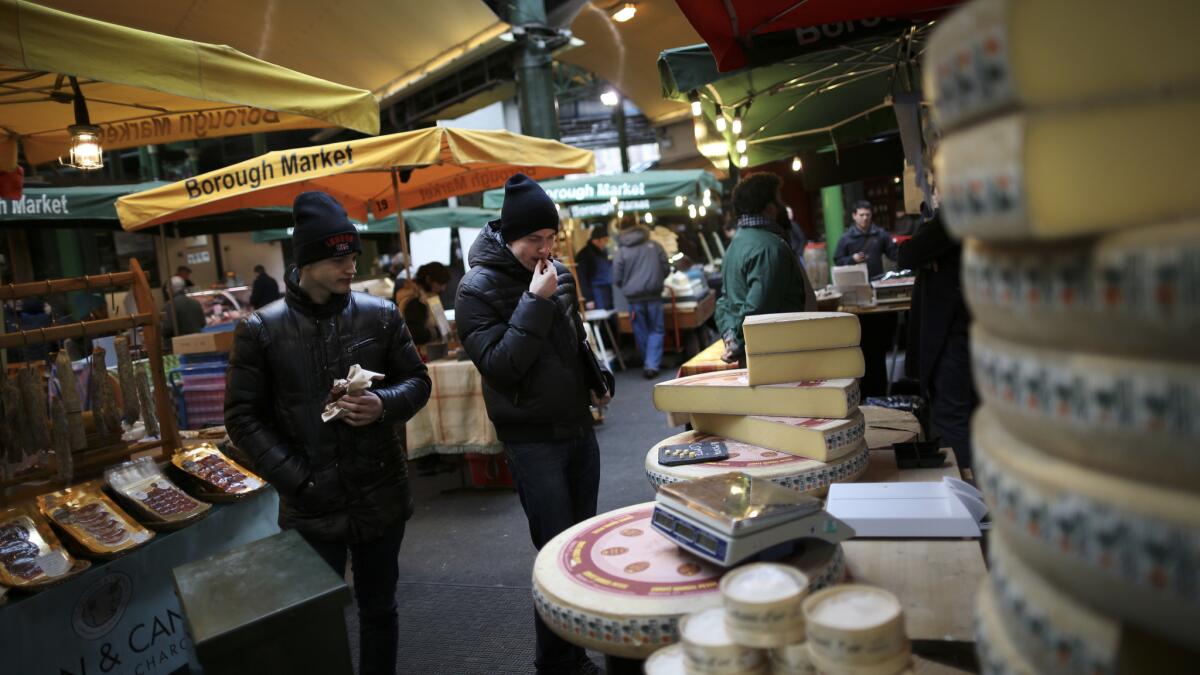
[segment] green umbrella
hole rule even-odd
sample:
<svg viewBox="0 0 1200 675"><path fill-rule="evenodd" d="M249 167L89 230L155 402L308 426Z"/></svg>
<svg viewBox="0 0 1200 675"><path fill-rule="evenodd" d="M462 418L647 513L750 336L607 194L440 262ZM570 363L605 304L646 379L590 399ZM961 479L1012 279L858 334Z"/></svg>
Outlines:
<svg viewBox="0 0 1200 675"><path fill-rule="evenodd" d="M489 221L499 217L499 211L494 209L467 207L436 207L404 211L404 217L407 231L411 233L436 228L481 228ZM398 234L397 218L394 214L381 219L370 217L365 224L355 221L361 234ZM291 238L291 228L282 228L257 231L253 233L253 241L260 242Z"/></svg>
<svg viewBox="0 0 1200 675"><path fill-rule="evenodd" d="M848 42L826 50L800 55L770 65L720 74L706 44L669 50L661 53L658 64L665 98L698 103L703 123L696 125L697 147L718 166L727 166L729 156L743 168L812 153L834 151L869 142L898 129L892 101L918 89L920 77L918 59L931 24L897 23L894 31ZM741 124L740 134L735 128L735 120Z"/></svg>

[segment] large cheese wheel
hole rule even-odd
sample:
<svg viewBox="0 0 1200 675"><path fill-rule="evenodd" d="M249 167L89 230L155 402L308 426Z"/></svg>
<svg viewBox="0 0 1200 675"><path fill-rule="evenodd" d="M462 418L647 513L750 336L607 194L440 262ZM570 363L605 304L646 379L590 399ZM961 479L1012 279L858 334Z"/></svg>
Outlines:
<svg viewBox="0 0 1200 675"><path fill-rule="evenodd" d="M1008 631L998 612L996 601L990 586L985 582L977 594L975 617L976 648L981 675L1054 675L1054 671L1039 671L1028 661Z"/></svg>
<svg viewBox="0 0 1200 675"><path fill-rule="evenodd" d="M1087 104L1119 98L1157 96L1166 91L1187 89L1200 83L1200 45L1194 38L1200 31L1200 14L1195 3L1175 0L1146 0L1131 3L1118 0L975 0L940 21L930 36L923 70L926 94L931 97L939 129L950 130L1004 109Z"/></svg>
<svg viewBox="0 0 1200 675"><path fill-rule="evenodd" d="M594 517L559 534L544 546L536 558L533 575L533 594L537 612L553 631L572 643L610 655L643 659L662 646L678 641L678 621L686 614L723 605L718 583L725 571L680 550L675 544L652 529L651 522L654 503L650 502L627 507ZM813 540L799 555L784 561L807 575L814 590L840 582L844 575L844 562L840 546Z"/></svg>
<svg viewBox="0 0 1200 675"><path fill-rule="evenodd" d="M866 470L870 453L865 444L859 439L859 448L829 463L821 462L695 431L688 431L668 438L651 448L644 459L648 478L655 487L677 482L734 472L743 472L759 478L765 478L785 487L816 497L823 496L833 482L851 482L858 479ZM664 466L657 461L660 446L707 441L715 439L726 442L730 455L729 460L677 466Z"/></svg>
<svg viewBox="0 0 1200 675"><path fill-rule="evenodd" d="M1008 432L986 407L977 414L973 426L976 472L996 525L1018 556L1059 588L1103 612L1193 648L1200 647L1200 576L1200 496L1154 484L1126 480L1059 459L1024 443Z"/></svg>
<svg viewBox="0 0 1200 675"><path fill-rule="evenodd" d="M968 240L963 252L963 291L976 323L998 336L1049 346L1064 345L1108 354L1200 361L1194 338L1200 331L1200 219L1125 231L1091 239L1040 245L1025 243L1007 245Z"/></svg>
<svg viewBox="0 0 1200 675"><path fill-rule="evenodd" d="M1029 347L995 337L976 327L972 332L972 355L975 383L983 399L1015 434L1045 451L1124 478L1147 480L1187 490L1200 490L1200 365L1075 353L1070 351Z"/></svg>
<svg viewBox="0 0 1200 675"><path fill-rule="evenodd" d="M934 160L942 196L942 213L948 228L959 237L973 236L988 241L1058 240L1128 228L1132 224L1152 224L1200 211L1200 190L1194 190L1195 159L1200 155L1200 134L1195 131L1195 121L1200 115L1200 99L1193 91L1190 96L1036 112L1024 111L989 120L945 137Z"/></svg>

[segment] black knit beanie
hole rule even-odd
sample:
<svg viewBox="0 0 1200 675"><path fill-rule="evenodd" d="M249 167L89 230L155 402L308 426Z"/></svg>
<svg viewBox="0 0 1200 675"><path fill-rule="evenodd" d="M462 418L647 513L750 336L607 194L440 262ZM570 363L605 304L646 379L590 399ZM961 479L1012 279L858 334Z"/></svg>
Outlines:
<svg viewBox="0 0 1200 675"><path fill-rule="evenodd" d="M294 227L292 236L295 264L300 267L333 257L338 257L361 252L361 242L357 228L349 219L344 209L336 199L325 193L317 191L309 191L296 196L293 207Z"/></svg>
<svg viewBox="0 0 1200 675"><path fill-rule="evenodd" d="M522 173L517 173L505 183L505 195L498 226L505 243L514 241L542 229L558 230L559 226L558 210L554 203L538 183Z"/></svg>

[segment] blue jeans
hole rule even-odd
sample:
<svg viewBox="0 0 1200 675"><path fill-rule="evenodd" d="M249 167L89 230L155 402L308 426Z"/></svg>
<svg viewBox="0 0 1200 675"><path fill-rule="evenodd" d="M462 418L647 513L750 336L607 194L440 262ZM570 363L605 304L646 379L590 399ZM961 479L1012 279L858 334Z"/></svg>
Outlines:
<svg viewBox="0 0 1200 675"><path fill-rule="evenodd" d="M600 469L599 449L593 430L586 427L577 438L542 442L505 443L506 454L528 522L530 535L535 548L540 549L555 536L573 525L596 515ZM585 654L583 649L575 646L559 637L534 612L536 642L535 663L538 673L572 673Z"/></svg>
<svg viewBox="0 0 1200 675"><path fill-rule="evenodd" d="M396 593L399 574L398 555L405 528L403 520L388 529L384 536L373 541L351 544L304 538L339 576L344 576L348 557L352 566L354 581L353 585L360 625L360 664L359 671L361 675L395 675L399 626Z"/></svg>
<svg viewBox="0 0 1200 675"><path fill-rule="evenodd" d="M592 290L593 298L596 309L613 309L613 290L611 285L593 285Z"/></svg>
<svg viewBox="0 0 1200 675"><path fill-rule="evenodd" d="M656 298L650 301L630 302L631 322L638 350L643 356L643 369L648 370L658 370L662 361L664 333L664 319L662 301Z"/></svg>

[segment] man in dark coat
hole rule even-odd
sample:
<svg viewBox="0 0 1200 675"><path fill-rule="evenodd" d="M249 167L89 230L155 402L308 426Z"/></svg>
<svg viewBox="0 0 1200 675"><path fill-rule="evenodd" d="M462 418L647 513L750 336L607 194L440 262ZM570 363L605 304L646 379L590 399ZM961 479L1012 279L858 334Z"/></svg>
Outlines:
<svg viewBox="0 0 1200 675"><path fill-rule="evenodd" d="M867 201L857 201L854 206L853 217L854 225L847 229L838 242L835 252L835 261L837 265L852 265L862 263L867 263L869 276L873 278L883 274L882 256L886 255L891 260L897 260L897 246L893 240L892 235L874 223L871 203Z"/></svg>
<svg viewBox="0 0 1200 675"><path fill-rule="evenodd" d="M160 323L162 335L167 339L201 332L205 327L207 322L203 308L198 301L187 294L187 288L185 280L176 276L171 278L166 288L170 289L171 299L164 306Z"/></svg>
<svg viewBox="0 0 1200 675"><path fill-rule="evenodd" d="M237 327L226 387L225 422L232 442L250 458L254 470L271 482L280 495L280 526L297 530L341 577L351 560L360 624L360 673L394 673L398 642L398 617L395 596L399 572L397 558L412 504L401 435L404 423L427 403L432 383L394 303L350 290L361 245L358 233L338 201L323 193L306 191L295 199L293 242L297 267L289 269L285 302L272 303L242 320ZM324 423L321 413L330 399L334 380L346 377L353 364L385 376L359 395L343 395L336 402L343 416Z"/></svg>
<svg viewBox="0 0 1200 675"><path fill-rule="evenodd" d="M595 226L590 233L588 243L576 255L575 261L581 293L587 303L587 309L613 309L613 265L607 249L609 238L607 225L601 224Z"/></svg>
<svg viewBox="0 0 1200 675"><path fill-rule="evenodd" d="M266 272L264 266L260 264L254 267L255 276L249 301L251 306L256 309L262 308L281 297L277 281Z"/></svg>
<svg viewBox="0 0 1200 675"><path fill-rule="evenodd" d="M537 183L520 173L507 181L501 218L482 229L469 254L470 270L462 279L456 297L456 319L463 347L482 374L485 405L506 452L535 547L539 549L558 533L596 514L600 467L599 452L589 407L593 396L583 358L594 358L587 350L576 300L574 282L567 267L551 258L559 223L556 206ZM556 636L535 613L537 673L566 674L597 672L583 650Z"/></svg>
<svg viewBox="0 0 1200 675"><path fill-rule="evenodd" d="M959 466L969 468L972 464L972 447L970 437L970 419L979 401L973 385L969 349L970 314L963 297L961 285L961 244L951 239L936 211L932 218L919 225L912 238L899 246L899 265L917 271L910 317L908 347L906 353L906 374L917 378L930 405L930 427L954 450Z"/></svg>

